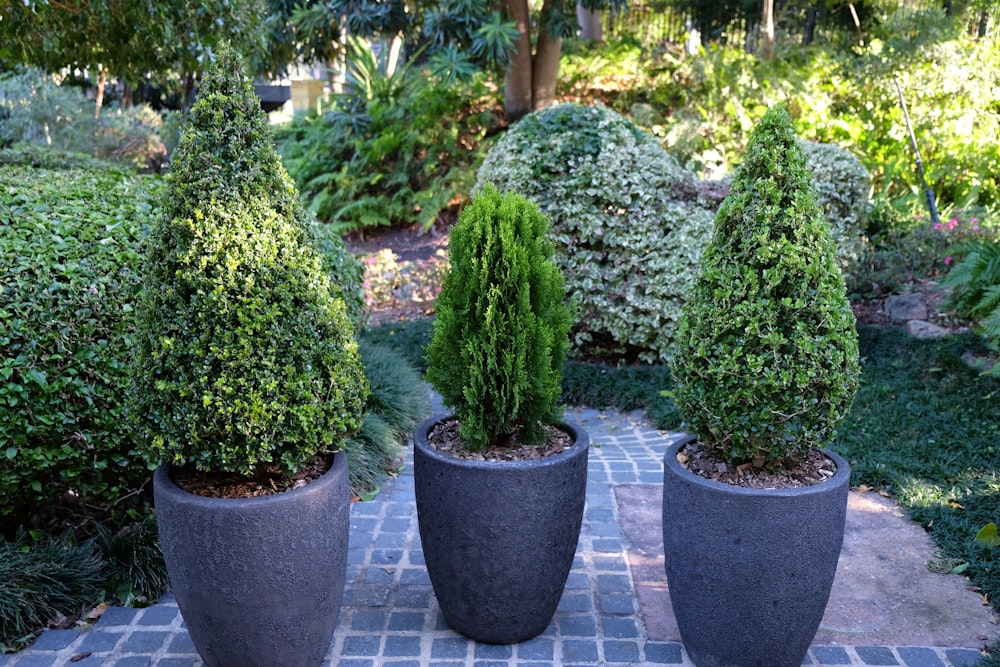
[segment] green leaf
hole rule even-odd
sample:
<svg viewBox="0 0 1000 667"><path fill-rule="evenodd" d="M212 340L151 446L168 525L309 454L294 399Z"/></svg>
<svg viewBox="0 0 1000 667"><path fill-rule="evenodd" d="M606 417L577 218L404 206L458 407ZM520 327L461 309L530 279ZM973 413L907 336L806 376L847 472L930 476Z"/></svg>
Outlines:
<svg viewBox="0 0 1000 667"><path fill-rule="evenodd" d="M1000 535L998 535L997 525L991 522L980 529L976 536L976 540L987 546L992 547L1000 546Z"/></svg>
<svg viewBox="0 0 1000 667"><path fill-rule="evenodd" d="M6 450L6 455L7 459L11 460L15 458L19 450L15 447L8 447Z"/></svg>

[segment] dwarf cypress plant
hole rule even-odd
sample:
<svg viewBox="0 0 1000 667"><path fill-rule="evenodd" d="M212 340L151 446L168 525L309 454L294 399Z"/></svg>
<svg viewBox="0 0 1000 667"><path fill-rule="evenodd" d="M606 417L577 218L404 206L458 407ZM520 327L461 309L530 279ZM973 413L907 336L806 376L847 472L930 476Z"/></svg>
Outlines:
<svg viewBox="0 0 1000 667"><path fill-rule="evenodd" d="M696 281L683 308L676 353L671 362L676 402L690 430L706 445L733 461L795 459L815 447L823 448L832 441L835 426L850 408L859 376L857 333L831 236L814 196L802 153L783 105L769 110L753 132L744 161L735 176L732 189L717 214L711 240L703 255Z"/></svg>
<svg viewBox="0 0 1000 667"><path fill-rule="evenodd" d="M564 301L562 274L552 261L553 247L547 236L549 223L533 203L518 195L498 193L492 186L486 186L463 211L451 234L451 264L440 293L432 341L427 350L427 379L455 411L467 448L473 451L504 442L517 432L519 439L532 444L543 440L542 425L558 422L561 370L566 355L571 317Z"/></svg>
<svg viewBox="0 0 1000 667"><path fill-rule="evenodd" d="M174 156L163 206L164 214L152 233L139 315L131 410L144 456L152 463L191 464L200 470L253 475L264 464L274 464L289 474L358 428L368 389L350 322L311 242L311 234L292 182L282 167L260 104L237 56L225 49L208 71Z"/></svg>

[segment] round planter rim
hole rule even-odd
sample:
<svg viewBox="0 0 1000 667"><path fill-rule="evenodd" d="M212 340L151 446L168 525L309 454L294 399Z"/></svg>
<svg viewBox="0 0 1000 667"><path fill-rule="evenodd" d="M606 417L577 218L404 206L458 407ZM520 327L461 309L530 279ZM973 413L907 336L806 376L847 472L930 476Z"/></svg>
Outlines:
<svg viewBox="0 0 1000 667"><path fill-rule="evenodd" d="M334 453L332 462L328 470L322 475L299 487L268 495L249 498L220 498L204 496L187 491L179 486L171 479L170 472L175 467L168 463L162 463L155 469L154 476L162 478L161 491L178 498L189 505L193 504L208 508L224 506L229 509L250 508L260 505L293 502L302 495L319 493L322 488L337 482L337 470L348 465L346 452L339 451Z"/></svg>
<svg viewBox="0 0 1000 667"><path fill-rule="evenodd" d="M457 418L455 414L447 413L429 417L416 428L413 446L418 447L428 456L438 461L473 469L482 469L486 470L497 469L538 468L556 464L560 460L573 456L581 450L589 447L590 442L588 432L575 423L570 421L561 421L553 426L569 434L573 439L572 445L565 450L556 454L535 459L514 461L481 461L453 456L441 452L429 442L428 435L435 425Z"/></svg>
<svg viewBox="0 0 1000 667"><path fill-rule="evenodd" d="M696 441L696 437L685 432L668 447L664 457L664 464L676 475L693 484L716 490L725 490L733 494L766 497L800 496L821 493L832 485L848 484L851 471L849 464L843 457L828 449L821 452L836 463L837 469L835 475L821 482L803 487L772 489L762 489L745 487L707 479L690 471L678 462L676 455L687 444Z"/></svg>

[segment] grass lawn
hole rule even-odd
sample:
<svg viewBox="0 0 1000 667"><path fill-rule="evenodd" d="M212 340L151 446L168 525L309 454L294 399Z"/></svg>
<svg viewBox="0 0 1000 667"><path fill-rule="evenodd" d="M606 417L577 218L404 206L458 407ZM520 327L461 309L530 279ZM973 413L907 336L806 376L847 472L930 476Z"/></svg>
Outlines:
<svg viewBox="0 0 1000 667"><path fill-rule="evenodd" d="M853 471L852 486L865 485L886 490L910 511L911 516L929 531L938 544L943 558L954 558L967 565L963 571L991 602L1000 598L1000 549L991 549L975 541L975 535L984 524L1000 520L1000 476L996 470L1000 457L1000 378L982 376L962 360L963 355L986 353L980 338L968 333L939 340L916 340L900 327L863 327L859 330L863 372L853 409L841 425L834 449L849 459ZM564 374L564 399L567 403L630 410L644 407L660 428L678 429L680 418L669 397L670 379L665 366L614 367L568 361ZM381 325L371 333L406 355L418 368L423 369L422 348L430 340L431 320Z"/></svg>

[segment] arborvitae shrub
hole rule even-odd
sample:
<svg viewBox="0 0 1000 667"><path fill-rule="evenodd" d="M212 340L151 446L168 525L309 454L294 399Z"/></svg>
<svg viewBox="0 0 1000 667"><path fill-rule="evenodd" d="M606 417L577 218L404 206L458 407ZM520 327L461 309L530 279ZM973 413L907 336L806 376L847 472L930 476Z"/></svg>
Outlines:
<svg viewBox="0 0 1000 667"><path fill-rule="evenodd" d="M797 458L813 447L823 448L832 441L835 426L850 408L859 376L857 332L829 230L816 203L803 156L783 106L769 110L753 132L745 159L736 174L731 191L717 214L712 239L702 255L699 275L684 307L677 338L679 347L670 365L675 382L675 399L689 429L706 445L733 460Z"/></svg>
<svg viewBox="0 0 1000 667"><path fill-rule="evenodd" d="M458 224L451 231L450 269L441 288L432 340L427 351L427 380L440 392L446 405L454 409L468 448L473 451L504 442L516 433L520 440L531 443L543 440L542 424L552 424L560 419L561 370L566 354L571 316L564 302L563 278L551 259L554 248L548 238L548 222L535 205L519 195L499 194L494 187L486 186L463 211Z"/></svg>
<svg viewBox="0 0 1000 667"><path fill-rule="evenodd" d="M132 410L137 426L137 441L148 460L251 476L261 464L275 464L289 474L357 429L368 390L344 304L329 283L294 188L280 162L258 100L237 56L224 50L208 71L173 158L162 219L153 231L139 319Z"/></svg>

